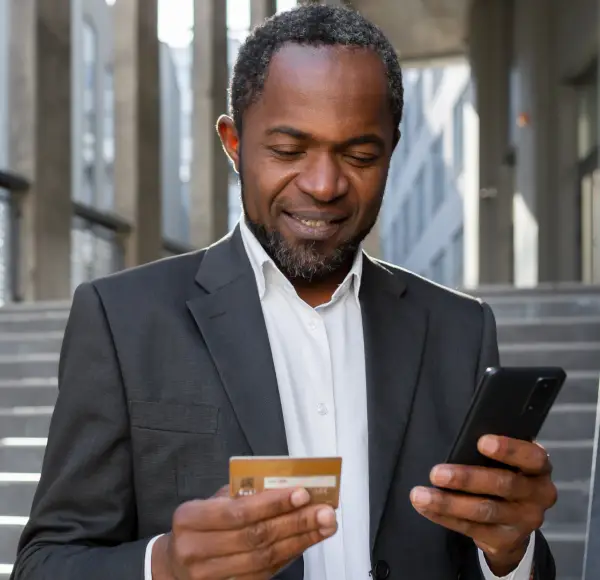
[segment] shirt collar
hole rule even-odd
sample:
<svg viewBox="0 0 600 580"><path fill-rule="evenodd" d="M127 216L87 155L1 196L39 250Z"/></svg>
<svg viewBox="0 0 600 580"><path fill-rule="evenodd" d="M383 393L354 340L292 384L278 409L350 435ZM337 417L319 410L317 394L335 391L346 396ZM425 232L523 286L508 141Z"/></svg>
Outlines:
<svg viewBox="0 0 600 580"><path fill-rule="evenodd" d="M240 218L239 225L243 243L256 279L260 300L263 300L270 285L284 286L293 290L293 286L280 271L247 225L245 217ZM362 244L357 252L350 271L334 293L331 302L336 301L352 289L355 299L359 300L359 296L363 266L363 252Z"/></svg>

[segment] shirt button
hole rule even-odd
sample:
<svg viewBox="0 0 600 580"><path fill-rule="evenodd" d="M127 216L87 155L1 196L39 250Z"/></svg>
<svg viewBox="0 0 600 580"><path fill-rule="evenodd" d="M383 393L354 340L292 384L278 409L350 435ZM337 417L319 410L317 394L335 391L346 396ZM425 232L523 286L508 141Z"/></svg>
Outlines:
<svg viewBox="0 0 600 580"><path fill-rule="evenodd" d="M317 327L317 324L315 320L311 320L308 324L309 329L314 331Z"/></svg>
<svg viewBox="0 0 600 580"><path fill-rule="evenodd" d="M319 414L323 416L328 414L328 409L326 405L321 403L320 402L317 406L317 410Z"/></svg>

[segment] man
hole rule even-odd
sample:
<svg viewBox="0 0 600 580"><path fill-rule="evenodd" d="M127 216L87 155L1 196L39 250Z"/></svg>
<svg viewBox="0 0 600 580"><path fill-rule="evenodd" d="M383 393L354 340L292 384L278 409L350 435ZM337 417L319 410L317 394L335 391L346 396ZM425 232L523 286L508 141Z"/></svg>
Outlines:
<svg viewBox="0 0 600 580"><path fill-rule="evenodd" d="M401 73L395 53L381 31L348 9L312 6L279 15L255 30L240 50L231 86L232 118L220 118L217 131L241 178L244 217L233 233L207 250L154 264L81 286L75 294L60 365L60 392L52 422L43 471L29 523L23 535L13 579L130 580L268 579L275 575L282 580L450 579L554 577L554 561L538 528L556 496L546 453L537 445L493 437L482 438L481 451L520 471L440 466L465 413L479 375L498 360L494 320L489 307L362 254L360 244L377 219L404 104ZM232 500L225 493L230 456L233 455L343 456L340 510L309 505L306 490L280 490Z"/></svg>

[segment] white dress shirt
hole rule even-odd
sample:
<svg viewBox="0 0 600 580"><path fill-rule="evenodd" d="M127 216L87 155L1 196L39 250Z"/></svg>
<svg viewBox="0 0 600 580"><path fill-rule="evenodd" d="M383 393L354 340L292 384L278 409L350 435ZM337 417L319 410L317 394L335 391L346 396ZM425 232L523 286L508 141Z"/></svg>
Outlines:
<svg viewBox="0 0 600 580"><path fill-rule="evenodd" d="M289 455L298 457L315 456L342 456L342 472L339 507L337 511L338 531L334 536L304 552L304 580L372 580L369 547L369 491L367 401L363 331L359 293L362 271L363 253L358 252L351 271L326 304L313 308L300 299L292 285L278 269L242 219L240 225L243 242L255 275L273 358L281 402ZM525 557L518 568L504 580L529 580L533 557L533 538ZM151 580L151 550L156 537L146 548L145 580ZM499 580L490 571L484 556L480 551L480 564L486 580Z"/></svg>

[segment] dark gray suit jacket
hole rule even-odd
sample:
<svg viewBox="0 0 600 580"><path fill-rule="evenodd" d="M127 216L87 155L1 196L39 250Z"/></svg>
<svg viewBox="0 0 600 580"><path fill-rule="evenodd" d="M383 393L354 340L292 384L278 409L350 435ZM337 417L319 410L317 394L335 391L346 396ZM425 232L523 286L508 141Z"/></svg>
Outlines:
<svg viewBox="0 0 600 580"><path fill-rule="evenodd" d="M60 391L52 421L42 474L29 522L23 534L13 580L142 580L145 548L151 537L169 530L172 514L180 503L195 498L207 498L228 482L228 458L237 454L280 455L288 452L273 360L253 274L238 231L206 250L148 265L81 286L76 292L64 341L59 372ZM473 299L446 290L398 268L366 258L360 295L364 322L368 400L371 543L374 577L418 580L481 579L473 542L425 520L410 507L409 492L414 485L427 485L430 468L443 461L465 413L477 381L485 368L498 362L495 323L490 308ZM535 551L540 580L554 579L554 564L541 534ZM280 575L281 580L303 580L302 558Z"/></svg>

